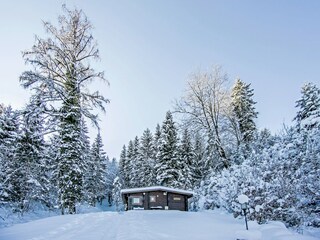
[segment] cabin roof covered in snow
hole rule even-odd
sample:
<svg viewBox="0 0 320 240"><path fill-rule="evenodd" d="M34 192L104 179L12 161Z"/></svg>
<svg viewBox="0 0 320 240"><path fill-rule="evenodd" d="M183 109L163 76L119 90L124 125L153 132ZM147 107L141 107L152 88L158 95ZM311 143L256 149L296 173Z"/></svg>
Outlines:
<svg viewBox="0 0 320 240"><path fill-rule="evenodd" d="M194 193L190 191L178 189L166 187L160 186L152 186L152 187L134 188L127 189L123 189L121 190L121 194L134 193L144 192L159 191L163 191L175 193L186 195L191 197L192 195L193 197Z"/></svg>

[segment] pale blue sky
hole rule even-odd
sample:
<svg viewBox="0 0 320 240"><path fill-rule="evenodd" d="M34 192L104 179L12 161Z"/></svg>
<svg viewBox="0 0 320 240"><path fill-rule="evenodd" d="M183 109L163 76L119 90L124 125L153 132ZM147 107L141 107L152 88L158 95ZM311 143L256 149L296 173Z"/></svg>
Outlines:
<svg viewBox="0 0 320 240"><path fill-rule="evenodd" d="M107 108L107 114L101 116L101 125L105 148L109 156L118 158L122 146L137 135L141 136L144 129L149 128L153 131L157 123L163 121L166 111L172 108L173 101L181 96L188 75L199 68L204 69L219 63L229 75L231 82L238 76L244 81L252 84L259 113L258 128L268 128L275 132L281 129L283 123L290 124L295 112L295 101L300 97L300 87L307 81L320 84L320 1L282 0L263 1L233 0L208 1L202 0L142 0L86 1L82 0L68 1L58 1L23 0L0 2L0 102L11 105L16 108L22 107L30 94L19 86L18 77L27 68L22 60L21 51L28 49L32 46L35 34L44 36L41 20L49 20L55 23L57 15L61 12L61 4L66 3L68 7L76 6L84 11L95 27L94 35L98 42L102 61L96 64L97 69L104 70L110 82L110 87L99 85L100 91L112 101Z"/></svg>

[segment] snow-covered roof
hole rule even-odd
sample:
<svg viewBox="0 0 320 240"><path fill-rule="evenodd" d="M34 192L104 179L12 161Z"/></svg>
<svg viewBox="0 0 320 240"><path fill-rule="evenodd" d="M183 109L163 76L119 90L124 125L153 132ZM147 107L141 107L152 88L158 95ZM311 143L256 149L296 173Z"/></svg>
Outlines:
<svg viewBox="0 0 320 240"><path fill-rule="evenodd" d="M152 186L152 187L134 188L127 189L123 189L121 190L121 194L132 193L144 192L157 191L163 191L175 193L186 195L191 197L192 195L193 197L194 193L190 191L178 189L166 187L160 186Z"/></svg>

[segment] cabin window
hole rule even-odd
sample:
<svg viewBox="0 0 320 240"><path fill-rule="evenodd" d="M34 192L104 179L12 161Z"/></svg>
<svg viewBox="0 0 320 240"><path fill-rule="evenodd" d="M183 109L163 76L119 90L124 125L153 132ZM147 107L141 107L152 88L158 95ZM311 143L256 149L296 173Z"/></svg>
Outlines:
<svg viewBox="0 0 320 240"><path fill-rule="evenodd" d="M150 196L150 202L156 202L156 196Z"/></svg>
<svg viewBox="0 0 320 240"><path fill-rule="evenodd" d="M179 197L174 197L173 200L176 201L180 201L182 199Z"/></svg>
<svg viewBox="0 0 320 240"><path fill-rule="evenodd" d="M142 204L142 200L141 197L133 197L132 200L132 204L137 205L141 205Z"/></svg>

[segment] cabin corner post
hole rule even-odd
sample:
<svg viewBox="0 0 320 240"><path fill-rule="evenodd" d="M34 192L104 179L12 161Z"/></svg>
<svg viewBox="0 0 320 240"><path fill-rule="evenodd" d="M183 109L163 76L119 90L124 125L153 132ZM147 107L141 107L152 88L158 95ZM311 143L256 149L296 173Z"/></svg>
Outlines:
<svg viewBox="0 0 320 240"><path fill-rule="evenodd" d="M167 210L169 210L169 194L170 193L166 192L166 205L165 209ZM168 209L166 209L166 208L167 208Z"/></svg>

